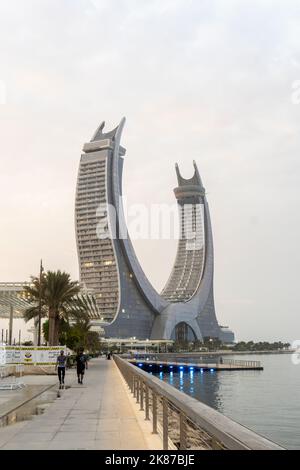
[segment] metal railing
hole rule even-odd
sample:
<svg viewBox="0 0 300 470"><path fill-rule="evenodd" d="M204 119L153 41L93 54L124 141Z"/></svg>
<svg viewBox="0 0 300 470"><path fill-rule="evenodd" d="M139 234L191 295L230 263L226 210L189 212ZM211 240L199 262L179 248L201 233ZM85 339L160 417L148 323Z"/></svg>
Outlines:
<svg viewBox="0 0 300 470"><path fill-rule="evenodd" d="M223 359L222 364L227 365L234 367L254 368L260 368L261 366L261 362L259 361L239 360L229 359ZM218 362L219 364L221 363L219 362Z"/></svg>
<svg viewBox="0 0 300 470"><path fill-rule="evenodd" d="M180 358L176 358L173 361L171 358L165 359L159 359L159 357L154 355L139 355L133 358L128 358L133 362L139 362L144 361L145 364L149 363L156 364L163 364L167 365L170 364L180 366L180 365L189 366L208 366L215 367L219 365L223 365L232 368L250 368L257 369L262 368L260 361L236 360L232 359L204 358L197 358L197 361L187 361L186 359L180 360Z"/></svg>
<svg viewBox="0 0 300 470"><path fill-rule="evenodd" d="M224 450L284 450L284 448L237 423L213 409L142 370L120 357L114 355L114 359L131 392L140 406L140 410L144 411L146 420L152 420L152 432L156 434L161 431L164 450L169 449L171 439L177 449L184 450L190 449L213 450L217 449Z"/></svg>

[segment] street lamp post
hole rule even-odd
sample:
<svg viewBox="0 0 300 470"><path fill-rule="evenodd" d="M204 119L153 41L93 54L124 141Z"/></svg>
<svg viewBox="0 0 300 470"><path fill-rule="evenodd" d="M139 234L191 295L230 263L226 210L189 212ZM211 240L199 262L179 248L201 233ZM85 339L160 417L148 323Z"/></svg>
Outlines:
<svg viewBox="0 0 300 470"><path fill-rule="evenodd" d="M42 261L41 259L40 267L39 286L39 305L38 324L38 346L41 346L41 319L42 301L42 278L43 268Z"/></svg>
<svg viewBox="0 0 300 470"><path fill-rule="evenodd" d="M12 345L13 335L13 318L14 312L13 305L10 305L10 309L9 326L9 337L8 339L9 345Z"/></svg>

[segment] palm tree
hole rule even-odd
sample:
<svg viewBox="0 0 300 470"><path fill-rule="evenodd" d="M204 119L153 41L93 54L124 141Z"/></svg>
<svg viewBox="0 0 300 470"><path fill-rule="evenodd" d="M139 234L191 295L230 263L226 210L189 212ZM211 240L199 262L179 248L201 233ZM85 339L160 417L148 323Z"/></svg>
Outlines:
<svg viewBox="0 0 300 470"><path fill-rule="evenodd" d="M88 292L78 294L69 302L66 304L64 317L60 318L59 325L59 339L61 344L67 345L70 349L75 350L81 347L92 349L90 350L100 349L99 333L91 331L91 325L90 320L91 316L98 316L98 310L95 297ZM43 326L44 335L49 339L49 321L46 321Z"/></svg>
<svg viewBox="0 0 300 470"><path fill-rule="evenodd" d="M41 301L42 317L48 316L49 320L49 346L58 345L59 331L59 321L62 318L68 321L72 308L72 303L80 290L79 285L77 281L72 281L69 274L59 270L55 272L49 271L41 277L41 281L36 277L32 277L32 282L30 286L26 286L25 290L32 305L25 311L24 318L27 321L39 315L39 300L41 294Z"/></svg>
<svg viewBox="0 0 300 470"><path fill-rule="evenodd" d="M92 352L99 351L101 348L101 343L99 333L95 331L91 331L91 325L90 318L100 316L95 297L90 292L84 292L77 296L71 303L69 311L71 323L69 331L69 338L67 332L65 344L69 344L70 349L77 349L79 346Z"/></svg>

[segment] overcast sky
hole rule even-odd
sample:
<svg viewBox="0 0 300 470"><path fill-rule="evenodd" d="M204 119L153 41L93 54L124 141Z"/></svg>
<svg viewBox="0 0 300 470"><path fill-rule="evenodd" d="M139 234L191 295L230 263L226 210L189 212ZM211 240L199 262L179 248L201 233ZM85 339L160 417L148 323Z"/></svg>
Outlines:
<svg viewBox="0 0 300 470"><path fill-rule="evenodd" d="M190 177L193 173L192 159L196 160L206 190L212 218L215 249L215 298L219 323L232 327L238 339L300 340L299 288L300 193L300 106L292 98L292 86L300 77L300 4L298 0L218 0L0 0L0 131L1 153L0 192L0 281L22 281L37 273L41 256L46 269L64 269L77 279L78 269L74 230L74 202L76 178L82 145L90 139L101 120L106 120L109 130L124 116L128 117L122 143L127 149L124 172L124 191L129 203L173 203L176 183L174 164L179 163L183 176ZM134 241L141 264L155 287L160 290L167 280L176 252L176 241Z"/></svg>

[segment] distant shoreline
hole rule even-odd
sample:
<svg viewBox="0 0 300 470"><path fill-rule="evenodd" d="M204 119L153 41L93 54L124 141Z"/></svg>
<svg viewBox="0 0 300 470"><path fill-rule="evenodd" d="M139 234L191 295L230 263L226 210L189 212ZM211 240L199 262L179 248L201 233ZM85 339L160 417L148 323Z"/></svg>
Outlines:
<svg viewBox="0 0 300 470"><path fill-rule="evenodd" d="M208 355L244 355L277 354L291 354L295 352L294 350L271 351L265 350L267 351L242 351L222 350L217 351L208 351L186 352L181 352L157 353L153 352L145 353L141 353L141 355L149 355L172 356L191 356L189 357Z"/></svg>
<svg viewBox="0 0 300 470"><path fill-rule="evenodd" d="M230 354L239 355L237 354L244 355L251 355L256 354L254 355L261 354L291 354L295 352L294 350L273 351L271 351L265 350L267 351L217 351L213 353L216 354Z"/></svg>

